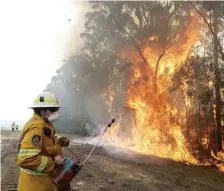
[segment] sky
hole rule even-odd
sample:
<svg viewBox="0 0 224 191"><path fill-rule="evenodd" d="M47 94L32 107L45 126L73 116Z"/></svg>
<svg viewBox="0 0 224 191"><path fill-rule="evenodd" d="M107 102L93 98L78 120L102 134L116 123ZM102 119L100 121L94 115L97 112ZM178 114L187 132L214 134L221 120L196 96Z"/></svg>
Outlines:
<svg viewBox="0 0 224 191"><path fill-rule="evenodd" d="M62 60L79 51L82 44L79 35L83 30L84 14L87 8L87 2L80 2L69 0L5 0L0 2L0 52L1 50L0 59L0 120L28 120L33 112L29 107L37 95L42 92L50 81L56 70L62 66Z"/></svg>

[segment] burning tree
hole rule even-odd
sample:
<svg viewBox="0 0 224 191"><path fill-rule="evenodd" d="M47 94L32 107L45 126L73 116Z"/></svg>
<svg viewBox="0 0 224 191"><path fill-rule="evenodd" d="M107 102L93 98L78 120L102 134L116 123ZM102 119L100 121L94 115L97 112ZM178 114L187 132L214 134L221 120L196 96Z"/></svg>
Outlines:
<svg viewBox="0 0 224 191"><path fill-rule="evenodd" d="M200 30L201 24L197 16L183 4L175 2L146 2L142 3L136 2L125 3L117 2L97 2L93 4L93 12L87 14L86 31L82 36L86 38L88 45L90 42L89 36L92 32L92 39L97 39L98 42L94 41L95 47L94 52L109 48L112 53L119 57L119 62L126 61L130 61L125 72L128 77L127 90L127 98L126 105L132 114L132 134L126 142L125 146L130 145L130 149L140 152L152 154L159 156L172 158L176 160L184 160L193 163L197 163L197 161L192 155L189 149L187 140L184 135L183 123L179 124L174 116L178 115L186 120L184 99L187 103L186 93L187 85L185 82L186 88L181 91L169 91L172 84L172 78L186 60L197 41L200 39ZM115 141L120 145L122 139L118 137ZM91 50L90 45L85 47ZM126 79L119 79L121 81ZM114 65L115 68L119 67Z"/></svg>
<svg viewBox="0 0 224 191"><path fill-rule="evenodd" d="M211 42L206 37L205 26L201 17L189 3L181 2L159 1L157 2L91 2L92 10L86 14L85 32L81 36L85 41L84 51L85 49L84 64L79 65L85 73L85 93L90 94L100 92L100 98L108 107L108 114L119 119L116 127L107 134L106 138L118 146L140 152L197 164L209 158L214 147L214 126L215 122L213 114L214 104L213 88L211 84L213 77L213 66L211 53ZM75 81L75 87L82 83L82 77Z"/></svg>

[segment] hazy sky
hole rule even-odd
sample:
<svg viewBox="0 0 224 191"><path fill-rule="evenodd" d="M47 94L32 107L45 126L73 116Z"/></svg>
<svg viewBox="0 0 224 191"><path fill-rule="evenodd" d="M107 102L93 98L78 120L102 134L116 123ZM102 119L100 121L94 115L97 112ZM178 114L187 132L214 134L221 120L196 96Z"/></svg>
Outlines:
<svg viewBox="0 0 224 191"><path fill-rule="evenodd" d="M32 115L32 110L26 108L32 103L32 102L36 95L43 91L46 86L50 81L56 70L62 65L61 61L72 53L77 51L81 41L79 35L83 27L83 18L86 2L80 2L69 0L5 0L0 3L0 47L1 51L0 58L0 120L26 120Z"/></svg>

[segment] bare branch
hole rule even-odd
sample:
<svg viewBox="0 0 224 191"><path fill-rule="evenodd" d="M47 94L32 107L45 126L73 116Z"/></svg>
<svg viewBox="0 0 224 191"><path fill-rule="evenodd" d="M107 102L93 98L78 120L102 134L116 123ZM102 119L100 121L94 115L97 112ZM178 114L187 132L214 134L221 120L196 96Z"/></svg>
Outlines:
<svg viewBox="0 0 224 191"><path fill-rule="evenodd" d="M149 24L149 21L145 14L145 11L143 7L141 6L140 6L142 11L142 15L144 19L145 23L149 30L150 27Z"/></svg>
<svg viewBox="0 0 224 191"><path fill-rule="evenodd" d="M201 48L203 44L202 43L198 45L191 51L193 52L200 48L200 46Z"/></svg>
<svg viewBox="0 0 224 191"><path fill-rule="evenodd" d="M161 115L158 117L160 118L165 114L169 112L170 112L170 111L176 103L179 97L181 89L180 88L177 96L174 102L170 108L165 111L163 111Z"/></svg>
<svg viewBox="0 0 224 191"><path fill-rule="evenodd" d="M117 21L114 19L112 15L111 14L112 19L123 32L128 36L132 43L134 47L135 47L143 61L144 61L145 64L148 64L146 59L142 53L141 49L135 39L125 30L123 26L119 25Z"/></svg>
<svg viewBox="0 0 224 191"><path fill-rule="evenodd" d="M217 35L214 31L211 25L207 20L203 14L194 6L192 2L189 2L190 4L195 10L202 18L207 25L210 30L210 32L211 32L213 36L215 41L217 41L218 47L219 47L219 51L222 57L223 62L224 60L224 53L222 49L222 47Z"/></svg>
<svg viewBox="0 0 224 191"><path fill-rule="evenodd" d="M159 68L159 65L162 58L165 54L167 50L173 46L173 44L174 44L178 41L171 41L169 45L168 46L164 48L163 52L161 53L157 61L155 75L155 79L154 77L155 82L154 87L155 91L157 88L157 76Z"/></svg>
<svg viewBox="0 0 224 191"><path fill-rule="evenodd" d="M168 87L160 93L160 96L164 93L170 89L170 87Z"/></svg>
<svg viewBox="0 0 224 191"><path fill-rule="evenodd" d="M136 14L137 17L139 21L140 27L141 28L143 28L143 24L141 16L140 6L139 2L135 2L137 3Z"/></svg>

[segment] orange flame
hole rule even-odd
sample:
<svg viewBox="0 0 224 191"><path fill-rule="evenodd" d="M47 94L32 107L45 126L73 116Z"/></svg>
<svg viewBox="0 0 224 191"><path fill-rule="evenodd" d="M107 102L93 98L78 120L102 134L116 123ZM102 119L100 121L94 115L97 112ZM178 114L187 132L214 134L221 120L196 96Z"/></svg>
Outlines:
<svg viewBox="0 0 224 191"><path fill-rule="evenodd" d="M185 108L181 102L177 102L180 92L168 93L167 89L171 86L173 74L178 70L191 53L191 51L201 37L200 32L201 25L200 25L198 16L192 15L187 26L182 33L178 34L170 44L166 44L165 47L158 43L158 37L154 35L147 38L148 40L142 42L142 55L139 55L139 52L130 47L125 47L120 53L121 57L125 58L129 58L132 63L131 71L129 75L129 86L127 104L134 112L132 134L129 140L120 139L118 136L120 120L115 130L110 129L106 137L105 138L111 141L118 146L142 153L147 154L151 154L162 157L169 158L179 161L183 161L194 164L199 164L199 160L195 159L189 150L187 141L185 139L183 126L178 123L178 119L174 116L180 116L185 119ZM185 103L190 107L190 102L185 96ZM184 81L184 89L187 90L187 85ZM155 41L152 43L148 42L150 41Z"/></svg>
<svg viewBox="0 0 224 191"><path fill-rule="evenodd" d="M112 104L114 100L115 93L114 92L110 87L105 93L101 95L103 99L108 106L108 112L111 113L112 111Z"/></svg>

